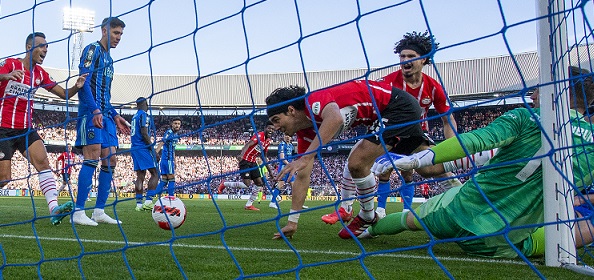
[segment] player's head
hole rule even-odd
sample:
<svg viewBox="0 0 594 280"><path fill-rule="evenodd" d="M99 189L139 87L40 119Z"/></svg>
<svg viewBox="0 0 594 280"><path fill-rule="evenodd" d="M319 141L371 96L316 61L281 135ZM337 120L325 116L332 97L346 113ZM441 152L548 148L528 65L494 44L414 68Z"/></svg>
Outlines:
<svg viewBox="0 0 594 280"><path fill-rule="evenodd" d="M305 103L304 99L305 93L305 88L297 86L288 86L290 87L277 88L266 98L267 112L270 121L274 125L275 129L279 130L288 135L293 135L298 130L296 125L303 120L296 118L297 115L302 114L305 110Z"/></svg>
<svg viewBox="0 0 594 280"><path fill-rule="evenodd" d="M139 97L136 101L136 105L138 110L142 110L146 111L148 108L148 104L147 99L143 97Z"/></svg>
<svg viewBox="0 0 594 280"><path fill-rule="evenodd" d="M585 111L594 100L594 86L592 74L588 70L573 66L569 66L569 70L570 82L569 80L570 88L570 106L573 108L578 109L578 111Z"/></svg>
<svg viewBox="0 0 594 280"><path fill-rule="evenodd" d="M265 133L267 138L270 138L272 135L275 129L275 128L271 121L267 121L266 125L265 126Z"/></svg>
<svg viewBox="0 0 594 280"><path fill-rule="evenodd" d="M539 97L540 97L539 89L538 87L534 89L534 90L530 96L530 99L531 97L533 103L532 104L532 108L539 108L540 106L540 101Z"/></svg>
<svg viewBox="0 0 594 280"><path fill-rule="evenodd" d="M284 138L283 140L287 143L293 142L292 141L292 137L288 135L286 135L285 133Z"/></svg>
<svg viewBox="0 0 594 280"><path fill-rule="evenodd" d="M35 64L42 64L47 53L48 45L46 41L46 37L44 33L40 32L35 32L28 35L26 39L26 54L25 59L30 60Z"/></svg>
<svg viewBox="0 0 594 280"><path fill-rule="evenodd" d="M67 144L66 148L67 152L71 152L72 150L72 145L71 144Z"/></svg>
<svg viewBox="0 0 594 280"><path fill-rule="evenodd" d="M102 37L101 41L106 44L109 48L116 48L120 41L123 34L123 30L126 26L123 21L116 17L108 17L103 20L101 26L102 33Z"/></svg>
<svg viewBox="0 0 594 280"><path fill-rule="evenodd" d="M409 50L415 52L419 56L426 56L432 52L433 48L437 49L439 43L436 42L434 36L427 31L421 33L414 31L405 34L401 40L396 43L394 49L394 53L402 55L403 51ZM425 58L420 60L423 61L423 64L431 64L431 58Z"/></svg>
<svg viewBox="0 0 594 280"><path fill-rule="evenodd" d="M182 119L175 117L177 118L173 118L170 123L171 127L171 128L174 132L178 132L181 128L182 121L180 120Z"/></svg>

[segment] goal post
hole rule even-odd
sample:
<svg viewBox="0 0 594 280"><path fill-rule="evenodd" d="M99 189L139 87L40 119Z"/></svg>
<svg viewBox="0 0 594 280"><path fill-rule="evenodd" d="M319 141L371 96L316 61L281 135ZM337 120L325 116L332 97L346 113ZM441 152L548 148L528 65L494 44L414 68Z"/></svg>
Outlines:
<svg viewBox="0 0 594 280"><path fill-rule="evenodd" d="M542 140L542 151L546 156L542 158L544 193L543 192L545 231L545 262L547 266L562 266L576 264L576 257L575 238L573 234L573 225L569 221L574 220L574 212L572 207L573 191L571 184L565 178L571 180L573 176L570 150L563 147L572 147L571 128L569 121L568 71L570 46L568 46L567 31L567 22L568 14L574 11L565 12L565 0L536 0L537 14L539 18L537 25L538 43L539 71L541 122L543 127Z"/></svg>

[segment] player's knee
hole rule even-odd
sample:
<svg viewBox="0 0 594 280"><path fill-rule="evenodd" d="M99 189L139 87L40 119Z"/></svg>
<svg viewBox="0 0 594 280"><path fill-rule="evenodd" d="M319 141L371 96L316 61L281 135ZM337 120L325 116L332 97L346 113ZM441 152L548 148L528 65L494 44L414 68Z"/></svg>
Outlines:
<svg viewBox="0 0 594 280"><path fill-rule="evenodd" d="M108 166L102 165L100 169L103 172L109 173L113 173L115 169L115 165L113 166Z"/></svg>

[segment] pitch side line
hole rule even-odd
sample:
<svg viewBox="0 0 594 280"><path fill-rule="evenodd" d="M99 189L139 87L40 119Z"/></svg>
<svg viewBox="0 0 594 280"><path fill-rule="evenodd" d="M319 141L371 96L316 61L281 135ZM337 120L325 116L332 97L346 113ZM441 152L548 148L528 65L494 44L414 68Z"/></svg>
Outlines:
<svg viewBox="0 0 594 280"><path fill-rule="evenodd" d="M140 245L147 244L147 242L130 242L103 240L65 238L51 237L36 237L41 240L72 242L81 242L107 244L114 244L123 245L127 244L132 245ZM525 265L525 262L512 260L500 260L477 258L442 257L441 257L437 257L438 260L443 261L479 262L486 263L501 263L508 264ZM212 249L225 250L227 248L223 246L203 245L198 245L178 243L171 244L167 243L161 244L152 244L150 245L165 246L170 246L185 248ZM338 255L346 255L357 256L361 254L361 253L343 251L330 251L308 250L298 250L298 253L303 254L315 254ZM255 251L253 250L277 253L294 253L293 250L287 249L236 247L227 247L231 250L244 251ZM395 258L418 259L430 260L434 258L426 256L419 256L396 253L389 254L377 254L369 255L369 257L386 257ZM26 236L2 234L0 238L31 239L36 239L35 236ZM534 264L532 265L539 266L538 264Z"/></svg>

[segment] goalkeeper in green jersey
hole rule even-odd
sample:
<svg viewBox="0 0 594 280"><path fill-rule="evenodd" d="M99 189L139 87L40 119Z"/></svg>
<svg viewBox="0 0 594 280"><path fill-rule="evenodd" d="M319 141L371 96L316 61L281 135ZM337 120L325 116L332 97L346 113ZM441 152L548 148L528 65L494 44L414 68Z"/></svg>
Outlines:
<svg viewBox="0 0 594 280"><path fill-rule="evenodd" d="M541 150L541 133L539 121L540 109L519 108L506 113L484 128L459 135L460 142L457 138L450 138L428 150L394 160L394 165L400 169L407 170L444 163L467 156L463 148L470 154L491 149L498 148L497 154L477 173L462 186L453 188L428 200L412 212L391 214L367 229L359 238L365 238L385 234L396 234L406 230L427 230L437 239L462 238L457 243L466 253L488 257L516 257L517 253L509 244L513 244L524 256L536 256L544 254L544 229L538 227L544 220L542 167L540 156L547 152ZM580 188L592 184L592 170L587 162L594 162L594 141L592 137L592 126L583 115L586 107L594 98L594 88L591 75L586 78L572 82L570 103L577 111L571 110L571 122L574 147L572 155L575 185ZM576 246L580 247L592 242L592 220L586 219L580 221L576 229ZM588 211L581 211L576 216L591 215ZM473 237L482 235L493 235L477 239ZM584 201L576 199L576 206Z"/></svg>

